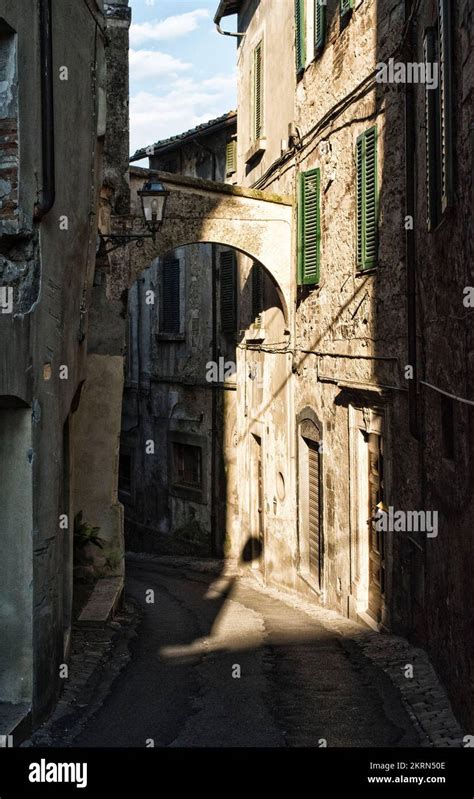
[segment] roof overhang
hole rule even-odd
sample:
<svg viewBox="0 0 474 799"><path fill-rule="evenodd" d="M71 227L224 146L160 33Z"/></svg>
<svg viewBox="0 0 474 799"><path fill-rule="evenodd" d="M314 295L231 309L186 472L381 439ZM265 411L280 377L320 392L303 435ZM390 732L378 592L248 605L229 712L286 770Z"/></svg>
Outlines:
<svg viewBox="0 0 474 799"><path fill-rule="evenodd" d="M220 0L218 8L214 18L214 22L218 25L223 17L230 16L238 13L242 4L242 0Z"/></svg>
<svg viewBox="0 0 474 799"><path fill-rule="evenodd" d="M224 118L218 119L214 123L201 128L191 130L187 133L183 134L175 139L162 144L156 143L147 148L142 148L132 155L129 159L130 163L149 157L149 151L152 146L154 155L163 155L179 148L195 140L207 137L227 128L235 128L237 125L237 116L235 113Z"/></svg>

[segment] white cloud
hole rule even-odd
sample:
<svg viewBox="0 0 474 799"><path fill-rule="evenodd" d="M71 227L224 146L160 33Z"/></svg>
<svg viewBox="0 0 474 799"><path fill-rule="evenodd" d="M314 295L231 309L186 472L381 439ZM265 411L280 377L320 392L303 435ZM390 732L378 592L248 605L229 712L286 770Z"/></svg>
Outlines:
<svg viewBox="0 0 474 799"><path fill-rule="evenodd" d="M142 50L135 50L131 49L129 52L130 76L132 81L138 81L151 78L158 78L164 76L172 76L177 74L190 68L191 64L186 63L168 54L156 51Z"/></svg>
<svg viewBox="0 0 474 799"><path fill-rule="evenodd" d="M170 136L178 134L225 113L235 107L235 91L236 81L235 74L218 76L202 81L198 81L192 77L182 76L173 81L172 86L166 94L156 95L148 91L142 91L131 97L130 107L131 129L131 152Z"/></svg>
<svg viewBox="0 0 474 799"><path fill-rule="evenodd" d="M179 15L169 17L162 20L157 20L150 22L136 23L132 23L130 30L130 42L133 47L147 41L159 41L173 39L180 37L196 30L201 20L210 18L210 14L208 9L196 9L196 10Z"/></svg>

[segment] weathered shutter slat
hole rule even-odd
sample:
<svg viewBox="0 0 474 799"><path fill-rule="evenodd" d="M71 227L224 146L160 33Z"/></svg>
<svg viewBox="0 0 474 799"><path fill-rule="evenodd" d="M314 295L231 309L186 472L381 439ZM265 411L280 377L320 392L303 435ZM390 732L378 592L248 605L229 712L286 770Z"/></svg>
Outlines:
<svg viewBox="0 0 474 799"><path fill-rule="evenodd" d="M314 0L314 46L316 54L322 50L325 44L326 32L326 4L321 2L321 0Z"/></svg>
<svg viewBox="0 0 474 799"><path fill-rule="evenodd" d="M344 16L352 10L353 6L353 0L340 0L340 16L342 17Z"/></svg>
<svg viewBox="0 0 474 799"><path fill-rule="evenodd" d="M232 175L236 172L237 166L237 143L234 139L226 143L226 176Z"/></svg>
<svg viewBox="0 0 474 799"><path fill-rule="evenodd" d="M377 207L377 140L376 129L375 127L366 132L365 141L365 146L366 150L365 155L365 268L369 268L376 265L377 255L377 238L378 230Z"/></svg>
<svg viewBox="0 0 474 799"><path fill-rule="evenodd" d="M300 174L299 205L299 235L298 250L299 280L300 284L318 284L320 276L320 172L319 168Z"/></svg>
<svg viewBox="0 0 474 799"><path fill-rule="evenodd" d="M306 57L305 49L305 23L304 0L295 0L295 49L296 71L299 73L304 70Z"/></svg>
<svg viewBox="0 0 474 799"><path fill-rule="evenodd" d="M179 333L180 329L180 263L178 259L166 259L163 263L163 293L162 316L163 323L161 328L162 332L173 334Z"/></svg>
<svg viewBox="0 0 474 799"><path fill-rule="evenodd" d="M308 521L309 565L310 573L320 586L321 582L321 563L322 557L320 537L320 517L319 494L320 489L319 446L311 442L307 442L308 446Z"/></svg>
<svg viewBox="0 0 474 799"><path fill-rule="evenodd" d="M358 269L369 269L377 266L378 242L378 196L377 183L378 179L377 170L377 130L375 126L358 137L356 148L356 216L357 264Z"/></svg>
<svg viewBox="0 0 474 799"><path fill-rule="evenodd" d="M439 88L440 110L440 161L441 183L441 207L442 213L452 202L453 187L452 146L452 102L451 79L451 0L438 0L439 52Z"/></svg>
<svg viewBox="0 0 474 799"><path fill-rule="evenodd" d="M253 63L254 72L254 139L258 140L263 136L264 118L264 93L263 77L264 73L263 56L263 42L259 42L254 51L254 65Z"/></svg>
<svg viewBox="0 0 474 799"><path fill-rule="evenodd" d="M364 205L365 203L365 197L363 183L363 137L359 137L356 146L356 203L357 207L356 218L357 250L357 268L363 268L363 236L365 213Z"/></svg>
<svg viewBox="0 0 474 799"><path fill-rule="evenodd" d="M221 318L221 330L225 333L234 333L236 329L236 262L235 253L232 249L220 253L220 296Z"/></svg>
<svg viewBox="0 0 474 799"><path fill-rule="evenodd" d="M427 215L427 229L430 231L436 228L439 220L440 205L439 168L439 89L430 88L426 82L425 87L425 131L426 153L426 189ZM437 63L437 33L432 27L425 31L423 45L424 61L425 65Z"/></svg>

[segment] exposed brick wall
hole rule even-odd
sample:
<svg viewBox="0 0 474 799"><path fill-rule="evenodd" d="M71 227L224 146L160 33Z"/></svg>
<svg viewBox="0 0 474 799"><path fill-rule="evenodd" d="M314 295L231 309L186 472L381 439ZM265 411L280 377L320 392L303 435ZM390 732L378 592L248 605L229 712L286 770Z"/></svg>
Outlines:
<svg viewBox="0 0 474 799"><path fill-rule="evenodd" d="M3 233L13 233L18 225L18 124L16 118L0 119L0 223ZM12 223L15 229L11 229Z"/></svg>

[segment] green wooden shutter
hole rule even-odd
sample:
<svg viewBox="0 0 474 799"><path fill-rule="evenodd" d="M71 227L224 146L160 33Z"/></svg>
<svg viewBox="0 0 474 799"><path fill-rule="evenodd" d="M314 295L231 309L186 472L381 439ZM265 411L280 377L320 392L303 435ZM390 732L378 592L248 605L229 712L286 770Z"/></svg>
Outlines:
<svg viewBox="0 0 474 799"><path fill-rule="evenodd" d="M263 51L263 42L259 42L254 51L253 68L253 90L254 140L258 140L263 137L264 123L264 84L263 80L264 74Z"/></svg>
<svg viewBox="0 0 474 799"><path fill-rule="evenodd" d="M427 227L429 231L435 229L439 221L440 211L439 150L440 135L439 130L439 89L429 88L426 82L425 87L425 129L426 151L426 191L427 213ZM424 64L437 64L437 32L432 28L425 30L423 45Z"/></svg>
<svg viewBox="0 0 474 799"><path fill-rule="evenodd" d="M363 268L364 258L363 244L364 236L363 229L365 212L364 211L363 172L363 145L364 137L363 134L357 138L356 149L356 228L357 250L357 266L359 269Z"/></svg>
<svg viewBox="0 0 474 799"><path fill-rule="evenodd" d="M439 52L439 85L440 107L440 161L441 183L441 207L442 213L452 203L453 187L453 158L452 135L452 103L451 68L451 0L438 0Z"/></svg>
<svg viewBox="0 0 474 799"><path fill-rule="evenodd" d="M305 39L305 0L295 0L295 50L296 70L298 74L303 71L305 67L306 56Z"/></svg>
<svg viewBox="0 0 474 799"><path fill-rule="evenodd" d="M237 143L234 139L226 143L226 176L232 175L236 172L237 164Z"/></svg>
<svg viewBox="0 0 474 799"><path fill-rule="evenodd" d="M375 125L358 137L356 147L356 206L357 265L358 269L369 269L377 266L378 236L377 148L377 129Z"/></svg>
<svg viewBox="0 0 474 799"><path fill-rule="evenodd" d="M299 174L298 220L298 282L303 285L318 284L320 277L320 242L321 238L320 223L320 170L318 168Z"/></svg>
<svg viewBox="0 0 474 799"><path fill-rule="evenodd" d="M178 259L166 259L163 263L163 276L162 283L163 289L162 320L161 331L170 334L176 334L180 332L180 263Z"/></svg>
<svg viewBox="0 0 474 799"><path fill-rule="evenodd" d="M324 48L326 33L326 3L322 3L321 0L314 0L314 44L315 54L319 53Z"/></svg>
<svg viewBox="0 0 474 799"><path fill-rule="evenodd" d="M353 0L340 0L340 16L343 17L353 9Z"/></svg>
<svg viewBox="0 0 474 799"><path fill-rule="evenodd" d="M236 329L236 301L237 297L236 290L236 263L235 252L231 250L220 252L220 298L221 320L221 329L223 333L234 333Z"/></svg>

